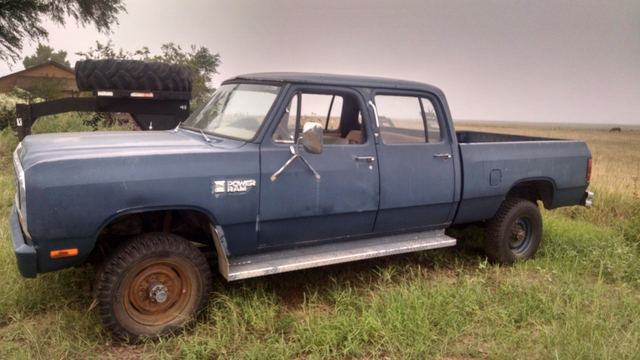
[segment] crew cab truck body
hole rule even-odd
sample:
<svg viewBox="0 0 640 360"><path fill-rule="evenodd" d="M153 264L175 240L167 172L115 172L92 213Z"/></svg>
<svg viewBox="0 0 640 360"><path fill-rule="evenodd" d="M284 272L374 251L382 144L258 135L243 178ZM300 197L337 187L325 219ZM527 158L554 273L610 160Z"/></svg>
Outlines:
<svg viewBox="0 0 640 360"><path fill-rule="evenodd" d="M590 206L593 193L587 193L592 158L585 142L470 132L455 132L445 96L439 88L416 82L364 77L290 73L269 73L238 76L223 83L212 98L176 129L163 132L110 132L34 135L24 139L14 153L17 193L11 219L11 231L20 274L27 277L82 264L90 258L106 258L96 281L95 293L100 320L116 336L132 340L141 336L152 337L178 329L206 304L211 287L211 271L201 252L216 248L220 273L232 280L379 256L455 245L455 240L443 234L447 226L486 222L485 250L492 260L509 263L533 256L541 239L542 224L537 201L549 209L574 205Z"/></svg>

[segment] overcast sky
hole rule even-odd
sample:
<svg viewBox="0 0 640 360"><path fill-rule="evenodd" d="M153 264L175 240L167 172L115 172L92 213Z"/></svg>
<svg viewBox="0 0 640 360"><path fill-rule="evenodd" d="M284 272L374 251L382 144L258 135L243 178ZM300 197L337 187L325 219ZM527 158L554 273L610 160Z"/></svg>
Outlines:
<svg viewBox="0 0 640 360"><path fill-rule="evenodd" d="M71 64L80 59L74 52L86 51L98 41L105 43L110 38L115 46L131 52L147 45L153 54L158 54L162 43L173 42L187 48L192 44L207 47L211 52L220 54L222 63L213 81L216 86L226 78L245 73L269 71L298 71L381 76L426 82L441 88L446 94L454 119L494 120L507 121L640 124L640 1L578 1L544 0L522 1L388 1L362 0L316 1L285 0L263 1L129 0L126 5L128 13L119 16L119 24L109 36L98 34L93 27L80 28L71 20L65 29L49 24L49 45L58 50L67 50ZM33 55L37 44L27 44L22 55ZM0 76L12 73L7 65L0 62ZM13 66L13 71L24 69L22 63Z"/></svg>

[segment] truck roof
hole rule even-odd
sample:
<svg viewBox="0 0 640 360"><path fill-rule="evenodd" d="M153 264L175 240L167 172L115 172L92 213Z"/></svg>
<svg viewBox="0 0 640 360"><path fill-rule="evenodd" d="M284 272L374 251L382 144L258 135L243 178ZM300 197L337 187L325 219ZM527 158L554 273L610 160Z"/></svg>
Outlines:
<svg viewBox="0 0 640 360"><path fill-rule="evenodd" d="M352 86L401 89L427 91L441 96L445 94L438 88L428 84L412 81L377 77L313 73L285 72L270 72L266 73L255 73L240 75L225 81L226 82L245 80L294 83L305 83L348 86Z"/></svg>

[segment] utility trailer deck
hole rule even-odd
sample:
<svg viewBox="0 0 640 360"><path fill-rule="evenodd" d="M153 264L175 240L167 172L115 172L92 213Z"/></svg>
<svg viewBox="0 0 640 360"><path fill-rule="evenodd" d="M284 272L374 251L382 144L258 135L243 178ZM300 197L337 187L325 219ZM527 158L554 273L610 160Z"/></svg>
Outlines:
<svg viewBox="0 0 640 360"><path fill-rule="evenodd" d="M30 133L30 129L38 118L45 116L75 111L84 112L119 112L130 113L133 119L142 130L166 130L175 128L179 123L187 119L190 113L191 92L185 92L118 90L93 90L93 97L73 97L29 104L16 104L16 121L18 137L21 142Z"/></svg>

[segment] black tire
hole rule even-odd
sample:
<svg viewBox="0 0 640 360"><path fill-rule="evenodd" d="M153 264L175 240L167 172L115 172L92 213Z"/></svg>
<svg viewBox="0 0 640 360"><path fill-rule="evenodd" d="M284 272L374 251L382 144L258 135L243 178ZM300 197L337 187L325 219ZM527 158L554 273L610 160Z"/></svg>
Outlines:
<svg viewBox="0 0 640 360"><path fill-rule="evenodd" d="M501 205L494 218L487 222L485 230L484 246L486 255L493 261L508 264L512 264L518 261L530 258L535 254L540 244L542 235L542 219L539 208L535 202L520 198L507 198Z"/></svg>
<svg viewBox="0 0 640 360"><path fill-rule="evenodd" d="M132 60L125 60L107 59L105 60L85 60L76 62L75 68L76 74L76 82L79 90L88 91L104 89L121 90L160 91L168 91L191 92L192 84L191 70L187 65L170 64L158 62L148 62Z"/></svg>
<svg viewBox="0 0 640 360"><path fill-rule="evenodd" d="M161 233L142 234L122 244L105 262L95 281L94 292L98 316L105 328L119 339L133 342L141 337L152 338L178 330L195 317L207 304L212 284L212 277L210 268L202 253L188 241L176 235Z"/></svg>

